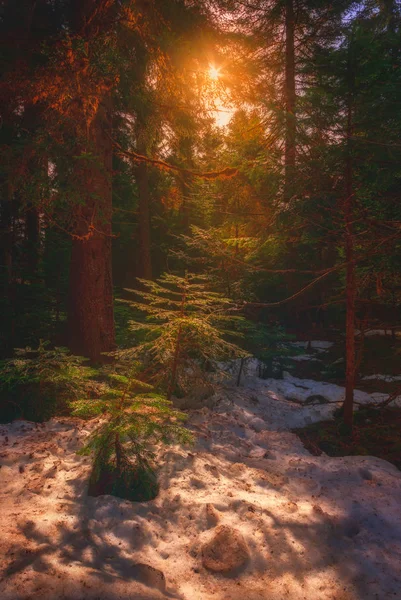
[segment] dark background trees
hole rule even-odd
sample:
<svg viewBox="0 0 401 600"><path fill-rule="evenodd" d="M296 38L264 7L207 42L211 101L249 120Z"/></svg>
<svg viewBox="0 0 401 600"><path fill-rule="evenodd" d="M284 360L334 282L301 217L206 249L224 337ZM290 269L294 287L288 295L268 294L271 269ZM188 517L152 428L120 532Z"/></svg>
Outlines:
<svg viewBox="0 0 401 600"><path fill-rule="evenodd" d="M35 2L1 2L0 109L1 355L11 356L13 348L49 339L97 362L115 346L114 295L136 285L136 276L151 280L167 270L182 272L191 267L209 274L211 286L245 304L253 319L281 324L290 331L347 330L347 407L351 406L360 340L353 330L379 323L399 326L400 285L399 281L400 227L400 11L397 2L321 2L317 0L188 2L181 0L170 2L42 0ZM216 109L231 111L232 119L226 128L215 121ZM229 166L228 177L211 176Z"/></svg>

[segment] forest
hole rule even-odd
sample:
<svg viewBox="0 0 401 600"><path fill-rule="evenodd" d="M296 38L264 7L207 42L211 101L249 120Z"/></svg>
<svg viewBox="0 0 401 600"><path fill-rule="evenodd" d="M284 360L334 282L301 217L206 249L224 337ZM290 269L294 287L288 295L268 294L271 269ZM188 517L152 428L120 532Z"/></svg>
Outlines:
<svg viewBox="0 0 401 600"><path fill-rule="evenodd" d="M0 600L111 599L240 600L365 600L401 597L401 1L391 0L0 0L0 530Z"/></svg>

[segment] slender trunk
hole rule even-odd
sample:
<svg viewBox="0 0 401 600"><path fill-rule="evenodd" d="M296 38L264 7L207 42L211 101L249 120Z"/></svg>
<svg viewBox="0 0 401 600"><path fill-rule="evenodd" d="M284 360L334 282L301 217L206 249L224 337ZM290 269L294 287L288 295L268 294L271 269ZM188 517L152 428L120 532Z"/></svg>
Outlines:
<svg viewBox="0 0 401 600"><path fill-rule="evenodd" d="M182 329L180 325L178 332L176 342L176 346L173 361L171 373L171 377L169 386L167 394L167 399L170 400L175 386L180 354L181 337Z"/></svg>
<svg viewBox="0 0 401 600"><path fill-rule="evenodd" d="M240 362L240 366L237 378L237 381L236 384L238 388L240 386L241 378L243 370L245 359L246 358L241 358Z"/></svg>
<svg viewBox="0 0 401 600"><path fill-rule="evenodd" d="M77 209L75 234L72 244L70 271L70 296L68 318L68 325L70 337L70 346L73 351L97 361L101 358L102 352L112 351L115 346L115 339L113 309L113 294L111 264L112 236L111 224L112 206L112 143L108 133L111 127L111 118L109 109L105 101L99 105L97 113L89 127L88 136L89 143L96 153L96 160L81 159L80 172L74 174L79 177L81 188L84 192L83 205Z"/></svg>
<svg viewBox="0 0 401 600"><path fill-rule="evenodd" d="M345 399L343 406L344 421L351 429L353 424L354 385L355 377L355 329L356 295L356 279L354 255L353 207L354 203L353 178L353 171L351 147L351 142L353 130L353 95L354 81L353 66L351 60L352 44L351 40L349 49L348 68L348 100L347 115L345 181L345 205L344 209L345 225L345 246L346 268L346 383Z"/></svg>
<svg viewBox="0 0 401 600"><path fill-rule="evenodd" d="M171 372L171 377L169 386L167 394L167 399L170 400L175 386L176 381L181 349L182 324L181 326L180 324L177 335L176 344ZM185 306L187 292L184 289L182 293L180 312L180 316L183 317L185 313Z"/></svg>
<svg viewBox="0 0 401 600"><path fill-rule="evenodd" d="M285 88L284 92L285 102L285 148L284 199L288 201L291 197L293 193L293 185L296 157L296 125L295 112L296 98L295 75L295 26L294 7L293 0L286 0L285 9L285 35L286 39L285 54Z"/></svg>

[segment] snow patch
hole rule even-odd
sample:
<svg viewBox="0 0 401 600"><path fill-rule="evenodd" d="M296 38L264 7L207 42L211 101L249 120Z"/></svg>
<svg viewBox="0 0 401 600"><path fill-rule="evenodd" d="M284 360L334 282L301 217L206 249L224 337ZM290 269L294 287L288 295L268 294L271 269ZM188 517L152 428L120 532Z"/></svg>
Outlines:
<svg viewBox="0 0 401 600"><path fill-rule="evenodd" d="M390 327L390 329L371 329L363 332L364 337L379 336L391 336L393 335L393 331ZM394 330L394 335L397 337L401 337L401 331ZM359 336L362 332L356 328L355 332L355 336Z"/></svg>
<svg viewBox="0 0 401 600"><path fill-rule="evenodd" d="M279 599L298 600L305 597L322 600L375 600L379 598L401 598L401 472L387 462L373 457L317 457L309 454L291 428L329 417L345 393L340 386L296 378L286 373L284 380L263 380L247 375L241 388L229 384L216 395L216 407L190 411L188 425L196 436L195 446L167 448L160 456L160 496L147 503L133 503L109 496L90 498L86 493L91 463L75 453L95 424L71 419L55 419L41 426L20 421L0 428L0 454L1 600L93 599L112 600L176 598L182 600L237 600L246 594L247 600ZM229 532L239 554L244 557L240 573L228 575L212 572L204 564L204 550L219 532ZM311 396L323 396L329 404L307 404ZM358 390L356 397L362 403L373 397Z"/></svg>
<svg viewBox="0 0 401 600"><path fill-rule="evenodd" d="M305 349L311 348L318 351L326 351L334 345L334 342L317 340L315 340L308 342L309 341L304 341L290 342L290 344L296 347L302 348Z"/></svg>
<svg viewBox="0 0 401 600"><path fill-rule="evenodd" d="M362 377L362 380L379 380L391 383L397 381L401 381L401 375L391 376L393 375L375 374L371 374L373 375L369 375Z"/></svg>

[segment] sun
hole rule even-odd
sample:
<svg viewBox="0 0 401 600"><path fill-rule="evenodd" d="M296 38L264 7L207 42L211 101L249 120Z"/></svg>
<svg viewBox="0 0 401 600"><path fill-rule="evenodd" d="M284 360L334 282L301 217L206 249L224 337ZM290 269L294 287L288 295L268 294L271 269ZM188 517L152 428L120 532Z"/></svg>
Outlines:
<svg viewBox="0 0 401 600"><path fill-rule="evenodd" d="M214 81L218 80L218 79L220 75L220 69L213 65L210 65L209 70L209 75L210 79Z"/></svg>

